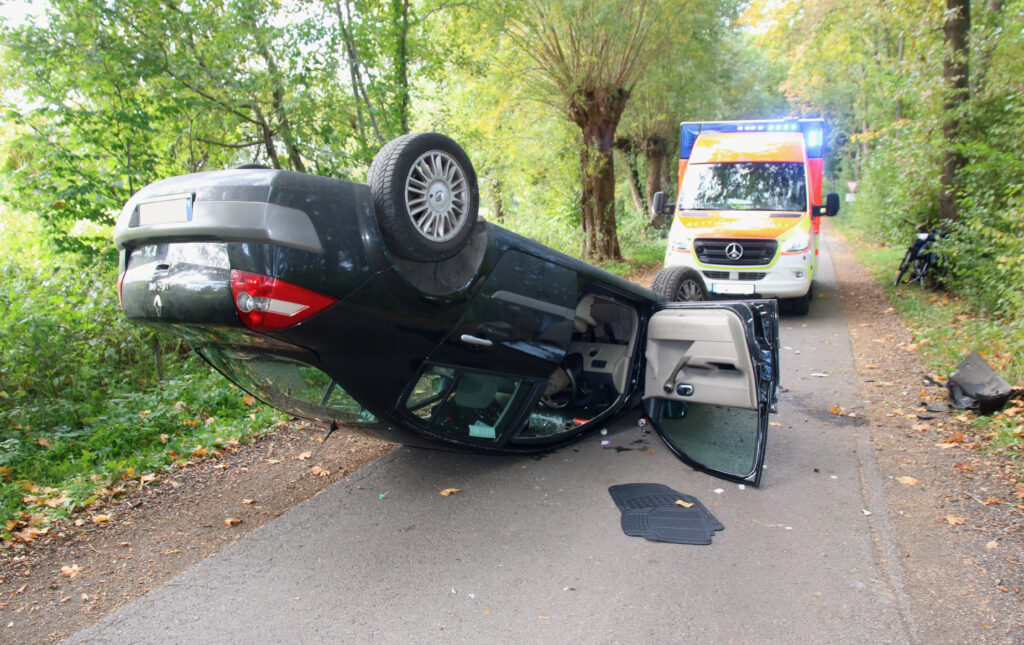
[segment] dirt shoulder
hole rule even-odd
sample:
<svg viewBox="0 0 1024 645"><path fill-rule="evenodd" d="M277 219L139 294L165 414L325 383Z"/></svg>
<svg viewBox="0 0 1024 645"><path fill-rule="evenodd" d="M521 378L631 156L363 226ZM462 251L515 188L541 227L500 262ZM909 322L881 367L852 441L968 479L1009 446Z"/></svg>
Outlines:
<svg viewBox="0 0 1024 645"><path fill-rule="evenodd" d="M284 513L290 508L393 449L393 445L343 427L324 443L325 427L294 422L279 427L258 442L156 477L105 507L78 518L81 527L71 520L52 527L48 538L30 547L23 545L0 554L0 643L42 643L59 641L152 589ZM110 520L97 525L90 518L109 515Z"/></svg>
<svg viewBox="0 0 1024 645"><path fill-rule="evenodd" d="M856 262L848 244L835 230L826 231L848 321L875 458L881 477L889 515L875 524L891 533L899 552L879 554L903 597L904 616L917 642L1024 642L1024 500L1017 499L1016 473L1004 462L978 449L982 439L974 434L962 411L945 411L945 389L934 382L949 375L929 375L923 370L911 335L867 270Z"/></svg>

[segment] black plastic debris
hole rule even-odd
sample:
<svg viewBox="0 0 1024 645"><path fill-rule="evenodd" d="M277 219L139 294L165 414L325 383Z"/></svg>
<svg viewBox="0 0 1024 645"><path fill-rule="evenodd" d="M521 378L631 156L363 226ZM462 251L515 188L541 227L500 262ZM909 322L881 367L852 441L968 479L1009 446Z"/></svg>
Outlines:
<svg viewBox="0 0 1024 645"><path fill-rule="evenodd" d="M990 415L1002 409L1013 393L1013 389L1006 380L996 373L986 361L976 352L971 352L959 365L956 371L947 382L949 400L957 407L977 410L979 414Z"/></svg>
<svg viewBox="0 0 1024 645"><path fill-rule="evenodd" d="M664 485L644 483L616 485L609 488L609 492L622 514L621 525L625 535L643 537L652 541L700 545L710 544L715 531L723 530L724 526L696 498L676 491Z"/></svg>

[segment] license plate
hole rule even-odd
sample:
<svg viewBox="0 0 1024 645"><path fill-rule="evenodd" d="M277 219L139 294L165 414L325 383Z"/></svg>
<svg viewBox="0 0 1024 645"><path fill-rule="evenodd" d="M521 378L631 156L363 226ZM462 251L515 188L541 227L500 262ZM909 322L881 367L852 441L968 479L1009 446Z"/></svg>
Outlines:
<svg viewBox="0 0 1024 645"><path fill-rule="evenodd" d="M139 204L138 226L148 226L189 222L192 217L192 200L191 195L174 195Z"/></svg>
<svg viewBox="0 0 1024 645"><path fill-rule="evenodd" d="M728 283L716 282L712 284L712 292L716 294L743 295L750 295L754 294L754 285L750 284L734 284Z"/></svg>

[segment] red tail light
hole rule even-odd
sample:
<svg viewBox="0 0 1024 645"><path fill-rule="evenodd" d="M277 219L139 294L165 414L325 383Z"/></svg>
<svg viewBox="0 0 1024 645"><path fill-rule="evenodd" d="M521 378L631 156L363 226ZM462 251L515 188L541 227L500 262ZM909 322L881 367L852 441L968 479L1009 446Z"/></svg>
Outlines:
<svg viewBox="0 0 1024 645"><path fill-rule="evenodd" d="M263 331L272 331L287 328L309 318L335 303L337 300L272 277L232 269L230 277L232 293L237 311L244 325L252 329Z"/></svg>

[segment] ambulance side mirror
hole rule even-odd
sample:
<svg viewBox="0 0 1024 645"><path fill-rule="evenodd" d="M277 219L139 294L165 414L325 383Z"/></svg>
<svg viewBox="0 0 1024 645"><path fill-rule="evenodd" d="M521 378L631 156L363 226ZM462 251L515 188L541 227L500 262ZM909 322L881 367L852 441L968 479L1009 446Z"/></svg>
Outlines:
<svg viewBox="0 0 1024 645"><path fill-rule="evenodd" d="M826 197L826 202L824 206L817 206L817 214L823 216L834 216L840 211L840 201L837 193L828 193Z"/></svg>
<svg viewBox="0 0 1024 645"><path fill-rule="evenodd" d="M665 195L663 191L657 191L652 197L651 212L656 215L665 214L672 214L675 209L675 203L665 203Z"/></svg>

